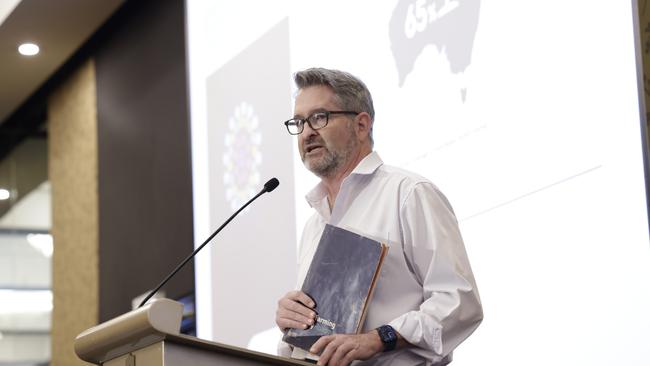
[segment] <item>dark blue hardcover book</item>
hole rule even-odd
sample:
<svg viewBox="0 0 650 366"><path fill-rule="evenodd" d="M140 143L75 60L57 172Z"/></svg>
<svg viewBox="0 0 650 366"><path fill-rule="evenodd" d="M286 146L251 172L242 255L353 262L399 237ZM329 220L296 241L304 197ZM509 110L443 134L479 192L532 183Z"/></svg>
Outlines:
<svg viewBox="0 0 650 366"><path fill-rule="evenodd" d="M315 310L318 315L315 325L308 329L288 329L282 340L292 345L307 351L320 337L332 334L352 334L360 332L365 318L366 310L381 269L382 262L388 247L384 244L338 227L326 225L303 284L302 291L311 297L316 304Z"/></svg>

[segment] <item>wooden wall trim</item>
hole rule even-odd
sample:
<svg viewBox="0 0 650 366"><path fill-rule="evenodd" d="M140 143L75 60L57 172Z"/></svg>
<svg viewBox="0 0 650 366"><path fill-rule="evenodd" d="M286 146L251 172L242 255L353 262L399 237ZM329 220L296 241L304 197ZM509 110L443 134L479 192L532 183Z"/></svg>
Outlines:
<svg viewBox="0 0 650 366"><path fill-rule="evenodd" d="M98 323L99 268L98 263L98 209L97 116L96 87L94 61L88 60L52 93L48 99L49 162L49 177L52 188L52 233L54 241L53 268L52 356L51 365L86 365L74 355L73 345L76 334Z"/></svg>

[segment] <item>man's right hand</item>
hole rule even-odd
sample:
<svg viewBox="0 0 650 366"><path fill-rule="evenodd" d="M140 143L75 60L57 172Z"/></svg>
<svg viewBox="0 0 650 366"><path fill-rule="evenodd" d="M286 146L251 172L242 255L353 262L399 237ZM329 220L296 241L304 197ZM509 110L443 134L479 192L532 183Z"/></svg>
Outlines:
<svg viewBox="0 0 650 366"><path fill-rule="evenodd" d="M283 332L289 328L302 329L306 329L313 325L317 316L316 312L313 309L315 305L314 301L302 291L292 291L288 293L278 301L278 307L276 313L276 323Z"/></svg>

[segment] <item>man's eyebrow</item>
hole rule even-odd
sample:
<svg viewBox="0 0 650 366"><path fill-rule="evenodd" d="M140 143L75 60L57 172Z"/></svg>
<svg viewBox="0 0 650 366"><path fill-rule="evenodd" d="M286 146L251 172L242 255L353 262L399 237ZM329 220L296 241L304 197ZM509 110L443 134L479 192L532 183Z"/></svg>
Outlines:
<svg viewBox="0 0 650 366"><path fill-rule="evenodd" d="M325 112L329 109L323 107L319 107L312 110L308 113L307 117L304 117L300 115L296 114L294 114L293 118L296 119L305 119L315 113L324 112Z"/></svg>

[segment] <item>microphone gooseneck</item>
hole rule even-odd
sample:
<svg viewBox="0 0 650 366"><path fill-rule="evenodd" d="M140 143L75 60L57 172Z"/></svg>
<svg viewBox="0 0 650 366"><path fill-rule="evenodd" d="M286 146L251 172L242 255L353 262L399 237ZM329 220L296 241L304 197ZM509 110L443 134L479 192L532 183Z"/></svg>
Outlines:
<svg viewBox="0 0 650 366"><path fill-rule="evenodd" d="M142 307L155 293L159 290L188 262L206 245L236 216L251 203L264 193L270 192L277 188L279 184L278 178L272 178L264 184L264 188L240 208L232 215L214 232L196 249L175 268L156 288L152 290L140 304L138 308Z"/></svg>

